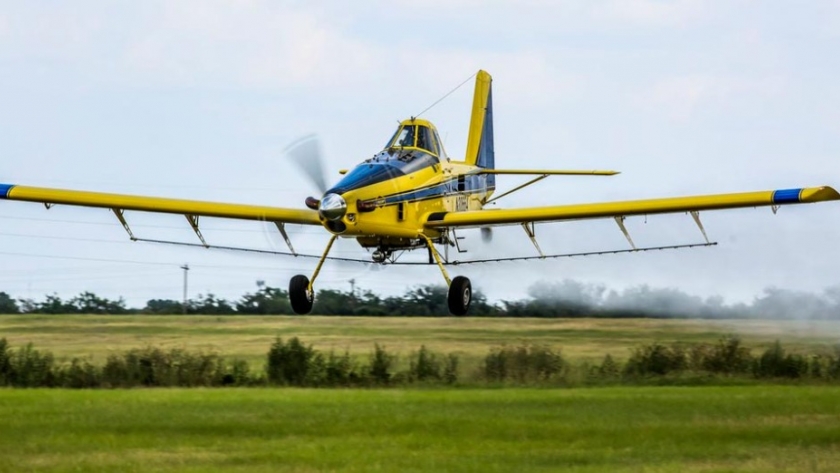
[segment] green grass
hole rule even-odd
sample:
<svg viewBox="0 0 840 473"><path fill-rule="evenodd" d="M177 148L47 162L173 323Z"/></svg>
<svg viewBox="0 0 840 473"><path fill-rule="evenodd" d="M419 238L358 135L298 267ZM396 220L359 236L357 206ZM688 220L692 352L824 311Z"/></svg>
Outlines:
<svg viewBox="0 0 840 473"><path fill-rule="evenodd" d="M375 343L383 345L391 352L406 355L424 345L436 352L458 352L466 366L473 366L494 346L504 344L541 343L561 350L566 359L598 361L607 353L618 359L627 359L632 348L651 342L714 342L726 334L739 334L750 348L763 349L778 339L790 350L810 353L828 351L840 338L840 321L805 322L728 320L723 321L634 319L536 319L353 317L300 317L132 316L24 315L20 316L0 316L0 335L17 347L32 341L40 349L49 350L60 358L82 357L101 363L109 354L149 345L165 348L182 348L217 352L225 356L246 359L255 367L262 366L269 346L276 336L289 337L296 336L320 350L350 351L354 355L368 355Z"/></svg>
<svg viewBox="0 0 840 473"><path fill-rule="evenodd" d="M575 389L421 390L180 389L103 391L33 390L0 390L0 471L358 471L500 471L647 472L777 471L830 472L840 468L840 388L820 386L754 386L750 387L634 388Z"/></svg>

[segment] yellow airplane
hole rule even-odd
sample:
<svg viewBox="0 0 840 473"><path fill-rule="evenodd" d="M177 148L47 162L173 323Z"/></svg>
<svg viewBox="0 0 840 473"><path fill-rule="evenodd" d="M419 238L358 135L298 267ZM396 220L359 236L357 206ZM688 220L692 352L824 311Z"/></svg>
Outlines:
<svg viewBox="0 0 840 473"><path fill-rule="evenodd" d="M362 247L372 251L372 263L396 265L398 255L407 250L427 249L430 263L439 267L449 287L448 303L451 314L462 315L468 311L472 297L471 282L463 275L450 280L445 266L452 264L570 256L542 254L534 235L534 223L613 217L633 248L603 253L711 245L699 218L698 211L772 205L774 211L781 205L840 200L840 194L829 186L656 199L489 210L484 208L500 198L552 175L616 175L615 171L523 170L496 169L493 136L492 78L486 71L478 71L476 78L466 155L462 162L448 159L436 128L429 121L413 117L402 122L381 152L359 164L328 190L318 170L317 143L310 140L291 148L289 154L321 185L321 198L307 197L304 208L298 209L114 194L0 184L0 199L44 203L48 208L55 204L110 208L133 240L152 241L135 238L125 218L125 210L185 215L204 247L209 247L199 230L199 217L214 217L274 222L288 245L292 255L318 257L318 262L312 276L297 275L291 279L289 289L290 303L297 314L311 312L315 296L314 283L323 264L329 257L330 249L337 237L355 238ZM448 260L448 247L458 246L457 229L479 227L486 236L492 226L522 224L540 256L455 262ZM704 235L705 244L636 249L623 223L626 216L689 212ZM297 255L285 230L286 224L322 226L332 235L322 255ZM497 175L530 175L535 177L523 184L493 198ZM445 251L443 255L436 245L442 245Z"/></svg>

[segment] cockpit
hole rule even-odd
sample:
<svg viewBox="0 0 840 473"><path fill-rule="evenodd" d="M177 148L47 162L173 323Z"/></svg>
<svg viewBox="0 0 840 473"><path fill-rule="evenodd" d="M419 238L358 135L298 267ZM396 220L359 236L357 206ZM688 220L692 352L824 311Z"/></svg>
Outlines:
<svg viewBox="0 0 840 473"><path fill-rule="evenodd" d="M388 143L386 144L385 149L400 148L416 148L430 153L440 158L444 158L444 154L437 131L427 122L419 120L410 120L402 122L396 132Z"/></svg>
<svg viewBox="0 0 840 473"><path fill-rule="evenodd" d="M426 168L438 166L442 160L447 159L437 132L430 122L420 119L412 119L401 122L397 130L381 152L366 160L351 171L328 192L339 194L361 187L410 174Z"/></svg>

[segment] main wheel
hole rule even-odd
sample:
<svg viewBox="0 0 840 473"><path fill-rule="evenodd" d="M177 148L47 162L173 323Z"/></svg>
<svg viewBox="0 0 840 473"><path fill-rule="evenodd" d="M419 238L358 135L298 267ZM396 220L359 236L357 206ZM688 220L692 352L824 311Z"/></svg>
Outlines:
<svg viewBox="0 0 840 473"><path fill-rule="evenodd" d="M448 303L450 314L458 316L465 315L469 308L472 296L470 279L462 276L457 276L452 281L449 288L448 297Z"/></svg>
<svg viewBox="0 0 840 473"><path fill-rule="evenodd" d="M312 309L314 301L314 291L309 291L309 279L303 275L296 275L290 280L289 289L289 297L291 305L295 313L302 315L310 313Z"/></svg>

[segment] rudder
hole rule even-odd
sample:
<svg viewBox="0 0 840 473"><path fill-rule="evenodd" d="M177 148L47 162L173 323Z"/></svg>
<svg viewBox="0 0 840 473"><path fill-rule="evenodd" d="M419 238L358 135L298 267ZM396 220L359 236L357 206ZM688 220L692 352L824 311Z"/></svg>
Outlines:
<svg viewBox="0 0 840 473"><path fill-rule="evenodd" d="M492 82L492 77L485 70L481 70L477 73L467 146L466 163L494 170L495 166L493 134Z"/></svg>

